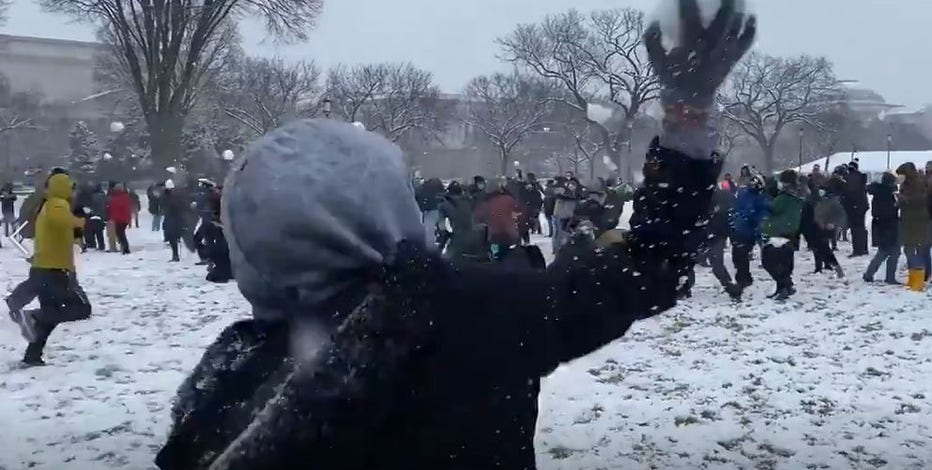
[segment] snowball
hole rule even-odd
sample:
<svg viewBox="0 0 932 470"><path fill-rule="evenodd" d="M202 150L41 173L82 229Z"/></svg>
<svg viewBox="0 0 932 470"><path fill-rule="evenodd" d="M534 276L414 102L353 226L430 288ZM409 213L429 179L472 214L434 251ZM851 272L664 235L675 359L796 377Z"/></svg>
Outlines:
<svg viewBox="0 0 932 470"><path fill-rule="evenodd" d="M172 166L170 166L166 168L166 170L168 173L175 174L177 173L177 171L176 167Z"/></svg>
<svg viewBox="0 0 932 470"><path fill-rule="evenodd" d="M174 189L175 187L175 186L174 182L170 179L167 179L165 183L165 188L168 189Z"/></svg>
<svg viewBox="0 0 932 470"><path fill-rule="evenodd" d="M228 149L223 151L222 155L222 159L226 161L231 161L233 160L235 156L233 151Z"/></svg>
<svg viewBox="0 0 932 470"><path fill-rule="evenodd" d="M661 0L657 8L652 15L650 23L659 22L662 34L662 43L665 49L669 50L681 43L680 32L680 0ZM708 27L714 19L721 6L721 0L697 0L701 19L704 27ZM735 0L735 12L744 13L748 16L754 13L750 0Z"/></svg>
<svg viewBox="0 0 932 470"><path fill-rule="evenodd" d="M111 154L109 153L104 153L103 155L103 159L106 160L110 160L113 158Z"/></svg>
<svg viewBox="0 0 932 470"><path fill-rule="evenodd" d="M587 119L601 125L606 125L612 118L614 114L614 110L612 108L598 104L588 103L587 106Z"/></svg>
<svg viewBox="0 0 932 470"><path fill-rule="evenodd" d="M110 128L111 132L117 133L122 132L125 128L124 124L121 122L117 121L110 123Z"/></svg>
<svg viewBox="0 0 932 470"><path fill-rule="evenodd" d="M352 125L362 130L366 130L366 128L364 124L362 122L356 121L357 122L353 122Z"/></svg>
<svg viewBox="0 0 932 470"><path fill-rule="evenodd" d="M520 166L520 162L516 160L516 161L513 162L513 164L515 168L519 168Z"/></svg>
<svg viewBox="0 0 932 470"><path fill-rule="evenodd" d="M609 155L604 155L602 159L604 166L610 170L611 171L617 171L618 167L611 159Z"/></svg>

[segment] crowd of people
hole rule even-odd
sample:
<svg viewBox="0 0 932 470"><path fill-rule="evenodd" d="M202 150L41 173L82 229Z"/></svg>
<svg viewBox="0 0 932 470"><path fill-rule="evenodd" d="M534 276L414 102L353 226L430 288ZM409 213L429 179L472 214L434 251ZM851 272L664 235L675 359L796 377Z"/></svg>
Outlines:
<svg viewBox="0 0 932 470"><path fill-rule="evenodd" d="M23 335L28 343L23 361L26 366L44 365L42 355L45 343L55 326L63 322L81 320L90 316L90 303L80 286L74 268L74 245L79 246L83 254L91 250L121 253L126 256L132 253L127 231L132 226L139 228L140 197L127 184L114 182L103 184L84 183L80 185L73 181L67 171L56 167L24 200L17 216L15 204L19 198L8 183L0 191L0 200L6 237L14 237L20 241L33 238L34 252L28 259L32 266L26 279L17 285L5 299L12 319L19 324ZM202 259L196 264L207 266L207 281L224 283L232 279L228 250L220 222L220 187L209 180L187 181L185 187L179 190L170 179L164 183L154 185L147 191L149 210L153 216L152 231L162 231L164 242L172 248L172 262L180 261L179 246L181 241ZM27 310L26 305L39 298L40 308Z"/></svg>
<svg viewBox="0 0 932 470"><path fill-rule="evenodd" d="M771 297L782 301L795 293L793 278L795 255L804 241L814 257L815 274L828 269L841 278L845 272L835 253L839 239L847 239L849 232L852 249L849 258L869 255L869 240L878 249L862 278L871 283L882 264L886 264L884 283L896 285L901 283L896 279L900 252L905 253L909 270L923 270L927 282L932 268L932 161L921 173L912 162L904 164L892 172L885 172L879 180L870 184L866 174L860 171L858 159L853 159L850 163L838 166L827 176L817 164L809 175L801 175L793 170L786 170L774 178L767 177L748 166L743 166L737 182L727 173L720 183L713 202L711 222L708 227L708 242L699 264L711 266L714 275L732 297L740 299L743 290L753 284L750 268L752 253L759 245L762 265L775 281L777 288ZM723 251L730 240L735 274L733 280L723 262ZM869 235L866 225L867 211L871 211L871 230ZM688 296L691 285L687 283L680 295Z"/></svg>
<svg viewBox="0 0 932 470"><path fill-rule="evenodd" d="M416 198L421 211L427 239L435 242L437 247L450 258L457 261L503 262L508 265L508 260L521 259L540 269L544 269L542 253L531 243L531 234L545 235L553 239L553 255L557 254L573 236L596 238L617 227L624 205L632 196L629 186L600 178L587 187L580 183L572 171L548 180L542 184L534 173L524 173L519 169L514 176L498 178L490 185L484 177L476 175L467 186L455 179L446 184L436 177L425 180L415 176L414 183Z"/></svg>

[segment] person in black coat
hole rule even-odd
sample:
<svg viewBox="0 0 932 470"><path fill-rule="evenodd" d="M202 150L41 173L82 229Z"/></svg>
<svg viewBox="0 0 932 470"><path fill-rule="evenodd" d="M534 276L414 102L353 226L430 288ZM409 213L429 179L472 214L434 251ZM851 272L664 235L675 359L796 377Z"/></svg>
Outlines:
<svg viewBox="0 0 932 470"><path fill-rule="evenodd" d="M521 201L525 208L525 212L531 233L542 234L540 219L540 215L543 208L544 199L543 190L534 173L527 173L527 180L524 182L521 193Z"/></svg>
<svg viewBox="0 0 932 470"><path fill-rule="evenodd" d="M165 184L165 189L160 199L160 206L163 216L163 227L164 237L171 247L172 255L171 262L180 262L179 244L184 238L188 223L190 208L190 204L181 190L177 190L172 180L168 180Z"/></svg>
<svg viewBox="0 0 932 470"><path fill-rule="evenodd" d="M851 232L852 252L851 257L863 256L868 254L868 234L865 224L865 216L868 209L868 199L866 190L867 182L867 175L860 172L857 160L848 163L848 170L845 176L845 187L842 196L842 204L847 214L847 219Z"/></svg>
<svg viewBox="0 0 932 470"><path fill-rule="evenodd" d="M14 193L12 184L6 184L0 191L0 223L2 223L4 227L4 236L7 237L15 230L16 223L15 208L15 204L19 197Z"/></svg>
<svg viewBox="0 0 932 470"><path fill-rule="evenodd" d="M873 282L876 273L882 264L886 263L885 283L895 285L900 283L896 279L897 264L901 249L899 231L900 221L896 195L897 189L896 176L888 172L883 175L880 182L871 184L867 189L872 196L872 235L873 245L878 249L876 254L868 266L863 278L867 282Z"/></svg>
<svg viewBox="0 0 932 470"><path fill-rule="evenodd" d="M722 162L714 153L708 114L697 110L711 108L717 86L749 47L756 30L751 21L740 36L724 35L742 24L727 2L702 39L687 40L675 54L666 54L657 24L651 26L644 40L663 87L666 116L663 134L650 145L645 165L643 222L610 246L559 259L546 272L508 271L497 265L452 266L427 247L401 151L378 134L361 132L350 124L329 120L297 120L253 143L236 164L224 191L224 220L238 286L253 307L253 318L226 328L183 384L172 410L173 429L155 461L160 469L289 469L304 465L328 469L535 469L534 436L540 380L561 363L585 355L623 335L633 323L672 308L679 275L689 268L704 239L695 227L706 223L713 190ZM686 30L703 30L698 15L686 18ZM272 174L280 184L277 191L260 191ZM297 190L303 204L291 204ZM263 224L254 223L261 210Z"/></svg>

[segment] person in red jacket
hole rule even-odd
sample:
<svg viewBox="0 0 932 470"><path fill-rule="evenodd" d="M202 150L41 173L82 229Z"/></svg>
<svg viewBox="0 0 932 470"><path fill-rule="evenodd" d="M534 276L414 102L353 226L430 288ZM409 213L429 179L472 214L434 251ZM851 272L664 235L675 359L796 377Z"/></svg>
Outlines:
<svg viewBox="0 0 932 470"><path fill-rule="evenodd" d="M476 219L488 227L488 238L494 259L500 259L513 246L519 244L521 240L518 225L518 220L521 214L521 208L516 198L510 193L506 187L505 181L501 181L493 191L489 193L477 209Z"/></svg>
<svg viewBox="0 0 932 470"><path fill-rule="evenodd" d="M117 184L110 193L108 204L108 215L110 220L114 225L118 242L124 255L130 253L130 249L126 234L127 227L132 223L134 210L134 204L132 198L126 190L121 184Z"/></svg>

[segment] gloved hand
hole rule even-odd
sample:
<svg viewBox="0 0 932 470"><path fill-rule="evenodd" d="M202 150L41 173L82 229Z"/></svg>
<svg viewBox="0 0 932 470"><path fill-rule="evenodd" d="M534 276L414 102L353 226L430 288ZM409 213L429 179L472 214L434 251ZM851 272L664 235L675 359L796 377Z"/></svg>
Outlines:
<svg viewBox="0 0 932 470"><path fill-rule="evenodd" d="M86 207L82 207L82 210L85 215L88 215L92 213L91 209L85 206Z"/></svg>
<svg viewBox="0 0 932 470"><path fill-rule="evenodd" d="M718 143L717 131L710 118L716 92L735 65L749 49L756 35L756 17L746 18L744 13L735 9L736 0L722 0L720 9L708 28L703 27L697 0L680 0L680 43L669 52L662 46L662 34L659 22L652 23L644 34L645 45L654 71L662 87L661 100L665 113L663 134L661 138L661 145L694 158L709 158Z"/></svg>
<svg viewBox="0 0 932 470"><path fill-rule="evenodd" d="M756 36L756 16L746 17L745 13L736 11L735 5L737 0L722 0L720 9L708 28L703 27L697 0L680 0L681 43L668 52L663 46L659 21L651 24L645 33L644 39L650 60L662 86L662 104L666 107L683 106L698 110L709 110L712 106L717 90L735 65L750 48Z"/></svg>

